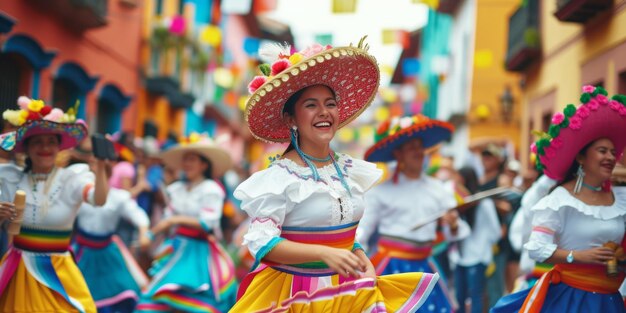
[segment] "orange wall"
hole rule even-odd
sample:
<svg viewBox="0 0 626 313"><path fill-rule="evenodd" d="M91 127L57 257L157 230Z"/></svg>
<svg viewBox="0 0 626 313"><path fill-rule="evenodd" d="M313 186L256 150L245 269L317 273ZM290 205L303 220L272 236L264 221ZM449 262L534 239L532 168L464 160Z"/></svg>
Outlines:
<svg viewBox="0 0 626 313"><path fill-rule="evenodd" d="M97 110L97 100L101 87L109 83L116 85L125 95L133 97L123 114L122 129L127 130L133 130L136 126L136 113L137 91L140 85L138 67L142 11L140 6L134 8L121 5L120 1L109 0L108 14L107 19L108 25L100 28L90 29L80 34L75 33L68 27L62 24L57 16L43 11L28 1L14 0L2 0L0 4L0 10L17 20L9 37L14 34L25 34L33 38L47 51L58 52L49 67L42 71L40 85L40 98L50 102L52 98L52 83L56 72L63 63L70 61L81 65L88 75L100 77L97 84L87 96L87 111L88 119L92 119Z"/></svg>
<svg viewBox="0 0 626 313"><path fill-rule="evenodd" d="M522 97L520 93L519 84L520 77L516 74L507 72L504 67L507 47L508 29L508 18L520 4L519 0L479 1L477 2L475 53L475 58L472 83L472 93L469 116L470 125L469 130L470 140L481 137L509 137L518 149L519 147ZM499 97L503 92L506 85L510 85L515 99L513 121L507 124L501 119L500 102ZM486 105L490 108L491 114L486 120L479 120L474 111L478 105ZM490 56L490 61L483 60L481 66L480 54Z"/></svg>

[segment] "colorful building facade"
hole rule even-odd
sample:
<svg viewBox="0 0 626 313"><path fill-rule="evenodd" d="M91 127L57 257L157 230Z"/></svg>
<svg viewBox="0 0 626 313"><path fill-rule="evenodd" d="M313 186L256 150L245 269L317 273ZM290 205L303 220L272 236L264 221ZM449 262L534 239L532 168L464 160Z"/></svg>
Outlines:
<svg viewBox="0 0 626 313"><path fill-rule="evenodd" d="M0 3L0 111L15 108L17 96L24 95L41 99L54 106L66 109L80 103L78 114L92 126L91 132L112 133L122 130L131 130L135 128L136 114L134 105L137 101L140 36L142 14L135 1L127 0L73 1L69 0L35 1L5 0Z"/></svg>
<svg viewBox="0 0 626 313"><path fill-rule="evenodd" d="M526 42L516 46L510 43L508 53L511 55L507 62L507 68L520 72L524 78L524 89L522 119L520 140L523 165L526 169L529 165L529 144L535 139L531 134L532 130L546 130L554 112L560 111L569 103L578 103L582 84L603 85L610 94L626 93L626 21L626 0L606 1L582 0L558 1L528 1L526 8L520 6L520 10L526 10L529 14L525 21L526 29L534 23L538 30L537 38L539 45L534 45L528 38L528 30ZM511 21L509 34L514 34L519 26Z"/></svg>
<svg viewBox="0 0 626 313"><path fill-rule="evenodd" d="M477 141L484 141L495 140L499 142L509 141L518 149L520 145L520 132L522 121L522 103L520 85L520 75L514 72L507 72L504 67L507 49L507 28L509 17L519 5L520 0L484 1L475 2L476 12L473 73L471 83L471 99L468 113L469 131L470 140Z"/></svg>

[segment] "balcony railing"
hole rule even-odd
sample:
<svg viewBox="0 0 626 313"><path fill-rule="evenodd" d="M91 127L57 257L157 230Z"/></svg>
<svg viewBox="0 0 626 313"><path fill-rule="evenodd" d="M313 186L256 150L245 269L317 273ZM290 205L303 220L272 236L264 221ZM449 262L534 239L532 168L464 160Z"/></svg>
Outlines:
<svg viewBox="0 0 626 313"><path fill-rule="evenodd" d="M513 15L509 18L509 24L508 41L506 59L506 69L510 71L523 71L534 61L539 58L541 53L540 46L539 19L538 8L539 4L539 0L528 0L525 5L520 6Z"/></svg>
<svg viewBox="0 0 626 313"><path fill-rule="evenodd" d="M612 7L613 3L613 0L557 0L557 10L554 14L559 20L565 22L584 23L599 13Z"/></svg>
<svg viewBox="0 0 626 313"><path fill-rule="evenodd" d="M107 17L109 0L31 0L43 9L56 15L67 25L73 29L79 31L100 27L107 25Z"/></svg>

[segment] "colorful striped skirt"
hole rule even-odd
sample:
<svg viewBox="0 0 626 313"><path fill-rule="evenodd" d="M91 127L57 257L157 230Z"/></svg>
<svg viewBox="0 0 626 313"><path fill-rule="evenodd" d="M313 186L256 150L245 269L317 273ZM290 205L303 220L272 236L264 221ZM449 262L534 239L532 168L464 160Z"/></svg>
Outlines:
<svg viewBox="0 0 626 313"><path fill-rule="evenodd" d="M72 246L76 262L83 275L96 304L99 309L117 304L123 301L133 300L137 301L143 287L147 285L148 279L130 252L121 240L115 235L110 234L102 236L90 234L80 229L75 238L75 242Z"/></svg>
<svg viewBox="0 0 626 313"><path fill-rule="evenodd" d="M179 227L175 236L161 246L150 272L152 279L142 296L136 308L136 312L170 312L175 309L187 312L227 312L234 303L236 298L237 284L234 274L234 266L230 257L214 238L203 231L190 228Z"/></svg>
<svg viewBox="0 0 626 313"><path fill-rule="evenodd" d="M384 235L379 238L377 251L371 258L373 265L375 266L377 275L385 275L412 272L441 273L436 264L431 257L433 246L426 244L421 244L395 237L385 236ZM418 312L452 312L458 308L457 302L453 297L452 293L448 290L445 279L440 279L434 288L426 302Z"/></svg>
<svg viewBox="0 0 626 313"><path fill-rule="evenodd" d="M338 275L321 262L313 262L305 264L287 265L264 264L246 276L240 287L238 301L230 312L398 312L413 312L423 305L438 280L438 274L412 273L380 276L376 278L349 279ZM310 244L320 244L343 249L353 249L357 222L345 225L330 227L309 227L305 228L283 227L281 237L291 241Z"/></svg>
<svg viewBox="0 0 626 313"><path fill-rule="evenodd" d="M53 312L81 312L96 313L96 307L83 276L67 250L70 240L71 231L45 230L33 229L23 226L19 235L15 236L13 240L13 245L5 255L0 266L0 312L34 313Z"/></svg>

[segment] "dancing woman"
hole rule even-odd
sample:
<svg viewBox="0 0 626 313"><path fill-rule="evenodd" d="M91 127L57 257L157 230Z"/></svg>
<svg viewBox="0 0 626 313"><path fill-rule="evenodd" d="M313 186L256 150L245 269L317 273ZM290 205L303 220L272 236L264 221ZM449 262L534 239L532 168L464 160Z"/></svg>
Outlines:
<svg viewBox="0 0 626 313"><path fill-rule="evenodd" d="M87 128L82 120L77 120L73 114L49 107L40 100L32 100L21 96L17 104L22 108L17 111L5 111L3 117L19 129L0 136L0 145L4 150L27 154L26 167L22 169L13 165L0 165L1 189L1 201L10 202L16 191L20 189L26 192L26 201L20 233L13 238L13 245L5 255L0 266L0 312L96 312L96 307L83 277L68 250L73 224L81 203L86 202L96 205L103 205L107 199L108 185L104 161L97 160L95 175L85 167L57 168L54 162L59 151L75 147L87 134Z"/></svg>
<svg viewBox="0 0 626 313"><path fill-rule="evenodd" d="M258 76L250 84L251 97L246 107L246 120L253 135L262 140L272 142L291 142L286 151L271 167L254 174L236 189L235 196L242 201L242 207L250 216L252 221L244 240L259 265L243 280L233 312L371 312L412 312L421 306L437 280L437 274L410 273L377 277L373 268L355 237L356 228L365 208L363 194L380 179L381 173L374 165L331 150L330 143L337 130L355 118L369 105L376 93L379 81L379 69L362 42L357 46L334 48L315 45L300 52L292 53L287 49L264 54L274 56L273 65L261 65L262 72L272 77Z"/></svg>
<svg viewBox="0 0 626 313"><path fill-rule="evenodd" d="M625 312L624 303L618 290L624 278L624 273L613 268L607 268L607 263L616 257L616 250L623 240L626 215L626 193L621 189L611 189L610 178L617 159L621 156L626 146L626 97L619 95L609 99L605 90L600 87L584 86L581 98L582 103L578 108L569 104L562 113L556 113L549 130L534 146L538 155L537 167L547 176L559 182L550 194L538 202L531 210L533 227L529 240L524 246L535 261L555 264L554 268L542 276L532 289L519 292L502 298L491 312L597 312Z"/></svg>

